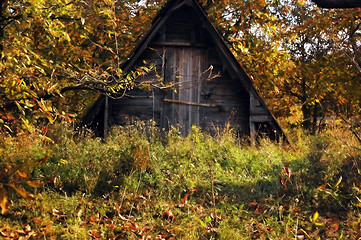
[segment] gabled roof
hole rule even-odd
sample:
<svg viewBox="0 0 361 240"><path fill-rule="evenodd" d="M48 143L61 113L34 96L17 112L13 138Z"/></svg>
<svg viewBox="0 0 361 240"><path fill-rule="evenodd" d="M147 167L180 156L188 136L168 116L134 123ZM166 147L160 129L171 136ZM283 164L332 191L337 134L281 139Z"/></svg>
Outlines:
<svg viewBox="0 0 361 240"><path fill-rule="evenodd" d="M159 12L153 21L151 28L139 42L130 54L126 61L122 64L123 71L128 72L133 66L136 61L154 38L156 34L163 26L174 11L186 5L193 7L193 8L198 16L200 18L206 29L224 57L228 64L232 66L233 70L240 75L247 76L247 80L240 79L248 92L254 89L253 84L247 74L241 66L226 44L222 37L214 26L210 21L207 15L203 9L196 0L169 0L163 7Z"/></svg>
<svg viewBox="0 0 361 240"><path fill-rule="evenodd" d="M260 96L254 87L252 81L230 50L222 37L214 26L210 21L204 10L196 0L169 0L159 12L153 21L151 29L145 34L132 51L125 62L120 66L125 73L131 71L139 58L166 23L174 11L184 6L191 7L202 22L203 26L208 33L218 50L220 56L227 67L239 80L246 91L255 98L266 111L268 116L270 116L273 126L280 136L283 135L284 140L288 142L281 128L272 114L267 107L264 101ZM85 119L90 120L89 116Z"/></svg>
<svg viewBox="0 0 361 240"><path fill-rule="evenodd" d="M252 94L257 101L261 104L272 118L273 125L279 133L283 133L283 131L273 115L269 110L264 101L255 89L252 81L241 65L230 50L223 38L211 22L204 10L196 0L169 0L159 12L153 21L152 27L138 43L122 66L123 70L127 72L132 69L133 66L137 60L142 54L149 44L154 38L156 34L163 26L167 21L173 12L185 5L190 6L195 10L195 12L201 20L213 41L218 48L223 60L232 70L238 77L242 84L249 94Z"/></svg>

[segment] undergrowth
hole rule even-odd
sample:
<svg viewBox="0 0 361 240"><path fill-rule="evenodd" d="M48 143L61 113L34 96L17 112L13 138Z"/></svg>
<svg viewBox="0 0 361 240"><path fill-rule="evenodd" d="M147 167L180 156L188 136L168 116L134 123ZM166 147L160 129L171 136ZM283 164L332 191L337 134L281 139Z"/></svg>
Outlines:
<svg viewBox="0 0 361 240"><path fill-rule="evenodd" d="M360 236L360 217L361 197L360 166L361 150L350 134L340 129L328 130L318 136L296 135L292 145L282 145L261 138L256 145L251 145L238 139L231 129L226 129L215 136L211 136L194 127L190 136L182 137L177 129L170 130L165 136L152 124L141 123L131 126L114 128L105 140L95 138L87 131L74 133L69 126L58 125L46 137L37 135L3 136L0 142L0 183L8 194L6 205L0 205L6 211L0 217L0 236L10 239L92 239L282 239L355 239ZM28 195L18 195L19 191L11 191L11 184L16 185L15 190L23 189ZM36 181L44 184L33 185L20 185Z"/></svg>

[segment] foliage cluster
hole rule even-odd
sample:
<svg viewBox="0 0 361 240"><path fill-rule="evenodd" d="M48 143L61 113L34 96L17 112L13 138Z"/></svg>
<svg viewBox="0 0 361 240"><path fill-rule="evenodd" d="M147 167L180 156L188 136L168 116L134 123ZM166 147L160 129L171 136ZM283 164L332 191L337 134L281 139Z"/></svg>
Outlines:
<svg viewBox="0 0 361 240"><path fill-rule="evenodd" d="M121 65L137 41L150 28L150 24L156 13L166 1L162 0L145 1L141 0L99 0L78 2L53 0L5 0L0 3L0 129L7 132L34 129L42 130L45 125L66 119L71 121L84 114L88 105L92 103L97 96L94 92L113 93L123 96L128 89L134 87L134 80L138 74L124 76L120 69ZM297 124L315 133L328 117L339 115L346 118L359 115L360 111L361 36L360 9L319 9L312 1L300 0L253 0L221 1L201 0L200 3L235 55L253 79L256 86L276 116L289 117L292 113L289 108L290 104L302 113L302 118ZM138 71L139 75L148 71Z"/></svg>
<svg viewBox="0 0 361 240"><path fill-rule="evenodd" d="M59 1L17 1L8 0L0 2L0 128L9 132L18 132L24 130L41 129L48 124L64 120L72 121L76 115L85 111L85 106L93 102L100 93L108 94L117 92L121 95L130 88L134 87L134 81L137 76L148 71L147 66L125 74L121 71L120 66L134 45L138 38L149 25L151 19L154 15L154 1L147 1L147 6L136 1L105 1L101 0L87 2Z"/></svg>
<svg viewBox="0 0 361 240"><path fill-rule="evenodd" d="M134 126L114 128L106 140L95 139L86 131L75 134L67 125L56 125L50 132L52 141L26 134L16 137L4 135L0 143L0 163L6 171L2 171L0 177L1 186L8 192L7 203L3 205L5 195L0 191L1 208L7 210L0 218L0 235L6 238L87 239L91 238L112 239L213 239L245 239L338 238L353 239L360 233L360 216L361 198L360 165L361 152L352 134L340 128L329 130L318 136L295 134L294 138L298 142L293 146L284 146L273 143L266 139L260 139L258 144L253 146L237 139L229 128L212 137L195 127L189 137L182 137L177 129L173 129L164 137L153 124L140 123ZM35 186L25 185L24 180L45 183ZM12 184L23 189L24 196L9 186ZM6 174L15 171L12 175Z"/></svg>

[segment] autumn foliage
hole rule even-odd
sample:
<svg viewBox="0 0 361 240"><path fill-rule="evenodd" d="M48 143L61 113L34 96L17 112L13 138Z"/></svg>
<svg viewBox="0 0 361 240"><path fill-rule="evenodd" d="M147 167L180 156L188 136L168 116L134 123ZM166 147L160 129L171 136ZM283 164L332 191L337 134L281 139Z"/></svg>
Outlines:
<svg viewBox="0 0 361 240"><path fill-rule="evenodd" d="M121 97L129 89L134 87L134 77L124 76L121 70L121 65L137 42L150 27L153 19L165 1L122 1L98 0L89 2L55 1L15 1L7 0L1 2L0 13L0 95L0 125L3 131L11 132L43 130L47 125L64 120L73 121L81 118L99 93L119 93ZM277 117L291 117L294 111L302 113L302 117L292 123L316 133L324 123L326 119L338 117L348 118L360 114L360 85L361 61L359 44L360 40L360 9L321 9L311 2L303 0L291 1L274 1L253 0L249 1L198 1L202 6L237 58L251 76L257 88Z"/></svg>
<svg viewBox="0 0 361 240"><path fill-rule="evenodd" d="M121 65L142 35L150 28L153 19L165 1L111 0L77 1L43 0L0 0L0 237L8 239L219 239L355 239L361 235L360 216L361 198L360 165L361 33L361 9L320 9L310 1L300 0L198 1L202 6L236 57L253 80L256 87L293 142L288 146L281 146L266 139L260 139L256 146L250 146L248 139L238 139L230 129L218 130L218 135L212 137L195 127L189 136L183 138L175 128L163 134L151 123L140 123L134 126L114 128L107 139L96 139L88 129L73 130L88 108L100 94L117 94L121 97L130 89L137 86L134 81L138 75L146 74L153 66L146 65L132 73L122 73Z"/></svg>

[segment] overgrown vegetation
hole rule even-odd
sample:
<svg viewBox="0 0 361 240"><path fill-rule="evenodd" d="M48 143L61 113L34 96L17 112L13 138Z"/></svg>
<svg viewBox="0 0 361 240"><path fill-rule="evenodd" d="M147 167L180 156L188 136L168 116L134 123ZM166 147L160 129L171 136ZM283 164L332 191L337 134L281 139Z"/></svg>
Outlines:
<svg viewBox="0 0 361 240"><path fill-rule="evenodd" d="M137 41L150 27L151 21L166 1L110 0L75 1L43 0L39 1L5 0L0 3L0 238L9 239L246 239L356 239L361 236L360 123L361 24L360 9L321 10L309 1L268 1L262 0L238 1L199 1L214 25L252 78L257 88L277 117L282 118L289 129L293 145L283 146L261 138L256 146L237 139L229 128L212 137L195 128L185 139L176 128L166 134L160 133L152 123L113 129L106 140L94 138L88 131L74 132L71 123L79 121L91 103L102 93L125 96L126 90L137 87L134 81L137 77L150 71L153 66L145 66L130 73L123 73L119 68ZM326 127L329 121L335 122L333 127ZM342 119L345 127L339 126L338 119ZM309 137L301 128L313 134Z"/></svg>
<svg viewBox="0 0 361 240"><path fill-rule="evenodd" d="M319 136L308 136L294 133L294 146L282 146L262 138L255 147L237 139L229 128L212 137L193 127L193 133L184 139L175 128L164 137L152 124L139 123L135 126L114 128L107 140L93 138L87 131L75 134L69 126L58 125L48 133L49 139L37 135L3 136L0 141L0 187L0 205L3 213L0 217L0 236L10 239L88 239L92 238L111 239L308 239L355 239L360 235L361 205L360 159L361 151L351 132L337 128L326 131Z"/></svg>

